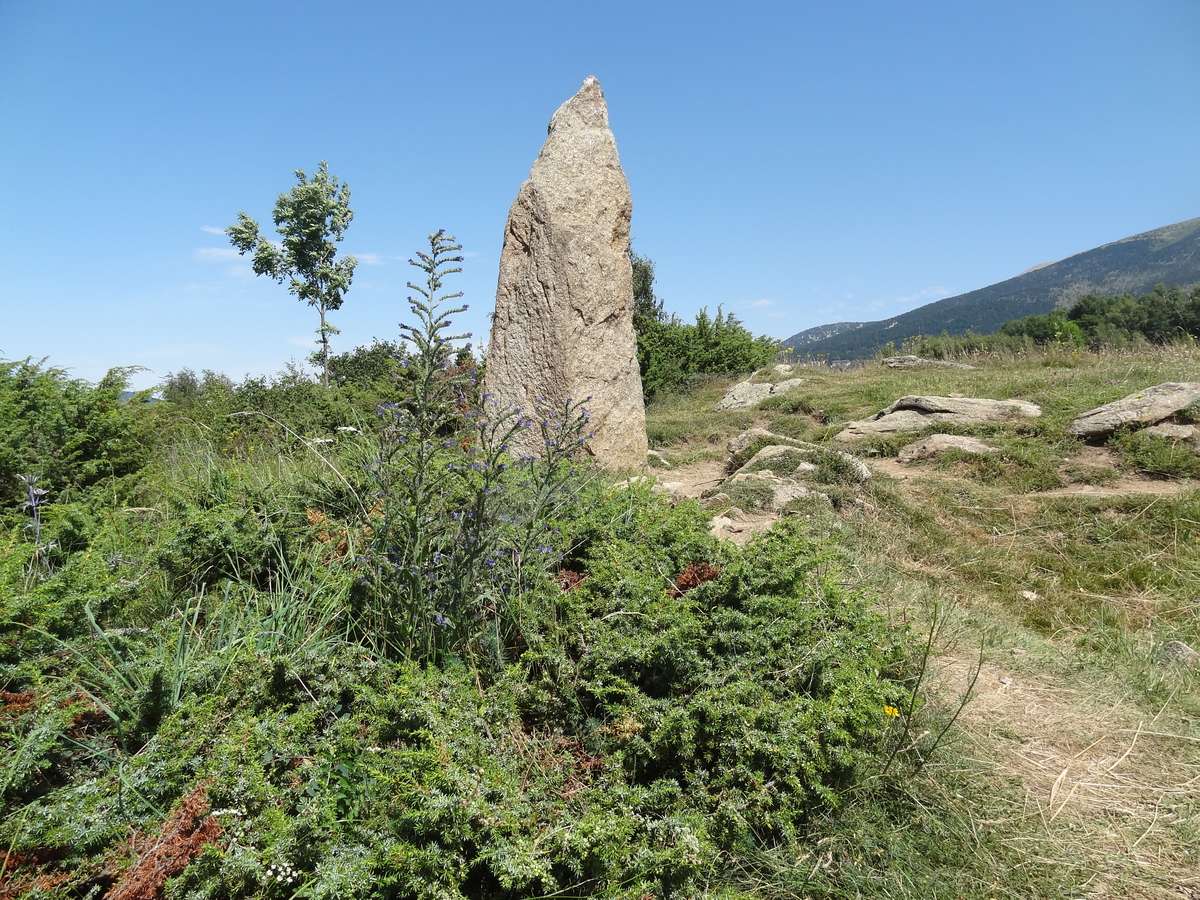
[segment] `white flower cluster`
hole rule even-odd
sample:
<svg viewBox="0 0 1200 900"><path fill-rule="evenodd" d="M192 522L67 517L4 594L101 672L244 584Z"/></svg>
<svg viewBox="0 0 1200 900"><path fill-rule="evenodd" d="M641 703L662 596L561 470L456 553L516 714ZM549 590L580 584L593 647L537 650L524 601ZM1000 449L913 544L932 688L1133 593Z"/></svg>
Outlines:
<svg viewBox="0 0 1200 900"><path fill-rule="evenodd" d="M268 867L267 872L268 879L273 879L279 884L293 884L296 880L297 874L293 867L287 862L277 864L273 864Z"/></svg>
<svg viewBox="0 0 1200 900"><path fill-rule="evenodd" d="M212 815L222 821L222 825L226 832L236 841L240 841L246 837L249 827L246 817L246 810L241 807L229 807L212 810Z"/></svg>

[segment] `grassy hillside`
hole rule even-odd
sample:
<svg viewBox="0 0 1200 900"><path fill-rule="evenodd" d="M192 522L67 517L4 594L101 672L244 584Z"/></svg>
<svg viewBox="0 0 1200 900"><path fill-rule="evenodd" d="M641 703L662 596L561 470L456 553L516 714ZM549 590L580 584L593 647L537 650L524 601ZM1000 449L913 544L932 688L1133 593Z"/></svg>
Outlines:
<svg viewBox="0 0 1200 900"><path fill-rule="evenodd" d="M931 303L884 321L820 327L836 329L831 335L814 340L812 328L782 342L801 357L822 355L829 359L869 357L889 341L897 344L914 335L959 334L966 332L990 333L1011 319L1043 313L1068 305L1086 294L1144 293L1158 284L1182 286L1200 283L1200 217L1133 236L1037 268L997 284Z"/></svg>
<svg viewBox="0 0 1200 900"><path fill-rule="evenodd" d="M1195 457L1165 468L1118 440L1088 447L1066 433L1065 425L1079 412L1161 381L1196 379L1200 353L1180 348L1132 353L1043 353L975 359L978 371L939 369L900 371L873 366L847 372L800 369L803 386L750 411L712 412L726 383L650 406L651 439L672 465L660 477L686 480L692 468L708 474L725 460L725 440L752 424L789 436L827 443L844 422L875 413L902 395L917 393L1027 399L1043 406L1041 419L965 430L1001 449L989 457L948 456L940 461L901 466L895 454L912 436L857 446L877 474L866 489L825 501L796 500L789 510L825 531L845 555L844 584L873 595L896 622L940 623L929 673L936 693L952 706L967 688L982 645L983 665L949 747L900 790L828 819L831 839L826 881L835 896L940 897L1175 897L1200 888L1193 850L1200 837L1200 672L1163 661L1163 647L1175 639L1200 647L1200 484ZM869 855L878 850L891 862L876 868Z"/></svg>

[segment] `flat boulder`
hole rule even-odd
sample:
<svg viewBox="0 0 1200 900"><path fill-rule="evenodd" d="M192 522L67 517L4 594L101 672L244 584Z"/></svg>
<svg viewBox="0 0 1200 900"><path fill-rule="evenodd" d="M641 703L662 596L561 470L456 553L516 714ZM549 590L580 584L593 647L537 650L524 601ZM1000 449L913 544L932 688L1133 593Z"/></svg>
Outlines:
<svg viewBox="0 0 1200 900"><path fill-rule="evenodd" d="M784 475L815 471L817 467L806 459L806 451L800 447L776 444L763 446L742 466L738 469L738 473L748 473L765 470Z"/></svg>
<svg viewBox="0 0 1200 900"><path fill-rule="evenodd" d="M769 383L758 383L747 380L731 386L715 407L717 411L751 408L764 400L770 395L774 386Z"/></svg>
<svg viewBox="0 0 1200 900"><path fill-rule="evenodd" d="M1097 407L1082 414L1073 421L1068 428L1069 432L1081 438L1102 438L1122 428L1155 425L1171 418L1193 404L1200 403L1200 382L1167 382L1139 391L1119 400Z"/></svg>
<svg viewBox="0 0 1200 900"><path fill-rule="evenodd" d="M975 367L967 364L952 361L923 358L915 355L902 355L884 358L881 362L885 367L897 369L942 368L965 370L974 370Z"/></svg>
<svg viewBox="0 0 1200 900"><path fill-rule="evenodd" d="M771 396L785 393L803 384L803 379L793 378L776 383L744 381L732 386L714 408L718 411L751 408L759 404Z"/></svg>
<svg viewBox="0 0 1200 900"><path fill-rule="evenodd" d="M781 456L788 451L794 452L805 462L811 465L819 464L823 457L835 459L845 469L853 473L856 481L867 482L872 476L870 468L860 459L844 451L780 435L760 427L754 427L741 432L726 444L730 455L728 464L731 469L735 466L741 471L754 468L754 463ZM757 447L755 454L745 461L741 462L749 451Z"/></svg>
<svg viewBox="0 0 1200 900"><path fill-rule="evenodd" d="M901 449L897 459L902 463L910 463L921 460L935 458L949 451L955 451L972 455L979 455L995 452L996 448L974 438L960 435L934 434L914 442Z"/></svg>
<svg viewBox="0 0 1200 900"><path fill-rule="evenodd" d="M772 512L778 512L793 500L816 493L794 479L780 476L770 471L765 470L746 473L739 473L732 476L725 484L747 486L763 495L762 508Z"/></svg>
<svg viewBox="0 0 1200 900"><path fill-rule="evenodd" d="M1200 427L1193 424L1182 424L1165 422L1142 429L1141 433L1179 442L1185 442L1200 445Z"/></svg>
<svg viewBox="0 0 1200 900"><path fill-rule="evenodd" d="M719 515L710 520L709 526L710 534L717 539L729 541L737 545L743 545L756 535L769 529L772 523L772 518L748 518L742 514L735 518L728 515Z"/></svg>
<svg viewBox="0 0 1200 900"><path fill-rule="evenodd" d="M730 440L726 446L731 459L737 459L756 444L763 445L767 444L797 446L801 446L803 442L774 433L764 428L758 427L752 427L741 432Z"/></svg>
<svg viewBox="0 0 1200 900"><path fill-rule="evenodd" d="M1161 646L1156 653L1157 660L1164 664L1181 666L1187 668L1200 668L1200 652L1181 640L1170 640Z"/></svg>
<svg viewBox="0 0 1200 900"><path fill-rule="evenodd" d="M971 425L1001 422L1041 416L1041 408L1035 404L1015 399L1001 400L973 398L911 395L901 398L869 419L849 422L836 437L839 442L849 443L872 437L922 430L932 424L945 423L960 425Z"/></svg>

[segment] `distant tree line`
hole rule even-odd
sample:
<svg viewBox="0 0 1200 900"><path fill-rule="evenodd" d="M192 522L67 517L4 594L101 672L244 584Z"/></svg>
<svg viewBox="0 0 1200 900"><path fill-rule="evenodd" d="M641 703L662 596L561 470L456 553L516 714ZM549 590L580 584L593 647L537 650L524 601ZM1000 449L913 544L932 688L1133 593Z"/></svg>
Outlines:
<svg viewBox="0 0 1200 900"><path fill-rule="evenodd" d="M1172 341L1200 339L1200 287L1185 288L1160 286L1143 295L1084 296L1068 308L1012 320L1004 324L996 334L983 335L970 332L960 335L918 336L904 342L903 351L934 358L985 352L1010 352L1049 346L1059 346L1097 349L1168 343ZM880 355L890 355L896 351L895 345L887 345Z"/></svg>
<svg viewBox="0 0 1200 900"><path fill-rule="evenodd" d="M778 342L766 336L754 336L734 315L719 309L714 317L705 309L699 310L693 325L665 312L662 300L656 296L654 289L654 265L651 259L631 253L637 349L644 396L648 400L662 393L681 389L700 376L733 375L751 371L770 362L778 352Z"/></svg>

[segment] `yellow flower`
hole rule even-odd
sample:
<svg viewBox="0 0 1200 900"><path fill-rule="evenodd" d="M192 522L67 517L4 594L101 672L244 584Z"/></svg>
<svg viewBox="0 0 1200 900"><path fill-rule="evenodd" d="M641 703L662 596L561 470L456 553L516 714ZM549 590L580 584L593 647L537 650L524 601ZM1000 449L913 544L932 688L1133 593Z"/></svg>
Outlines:
<svg viewBox="0 0 1200 900"><path fill-rule="evenodd" d="M900 711L896 707L889 705L883 705L883 711L886 716L894 718L900 716Z"/></svg>

